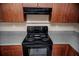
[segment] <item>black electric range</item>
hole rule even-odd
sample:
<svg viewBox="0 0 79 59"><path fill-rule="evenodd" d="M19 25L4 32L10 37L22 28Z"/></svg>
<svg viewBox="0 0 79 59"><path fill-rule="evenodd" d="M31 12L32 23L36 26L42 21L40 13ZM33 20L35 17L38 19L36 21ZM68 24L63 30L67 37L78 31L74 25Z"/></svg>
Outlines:
<svg viewBox="0 0 79 59"><path fill-rule="evenodd" d="M27 34L23 42L22 41L23 51L23 55L26 56L47 56L45 55L49 56L53 54L51 53L52 51L52 46L53 44L48 34L48 27L46 26L28 26L27 29Z"/></svg>

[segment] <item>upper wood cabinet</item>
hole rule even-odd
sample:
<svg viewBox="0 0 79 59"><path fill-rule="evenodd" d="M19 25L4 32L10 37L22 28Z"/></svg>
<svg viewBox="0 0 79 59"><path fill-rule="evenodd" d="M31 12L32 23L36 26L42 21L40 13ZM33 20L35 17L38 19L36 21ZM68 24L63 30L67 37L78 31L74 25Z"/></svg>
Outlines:
<svg viewBox="0 0 79 59"><path fill-rule="evenodd" d="M1 4L0 5L0 22L4 20L2 20L2 15Z"/></svg>
<svg viewBox="0 0 79 59"><path fill-rule="evenodd" d="M23 11L22 4L10 3L2 3L1 5L0 3L1 11L2 12L1 15L2 18L1 19L5 22L23 22L24 20L23 15Z"/></svg>
<svg viewBox="0 0 79 59"><path fill-rule="evenodd" d="M38 3L38 5L37 3L38 7L45 8L52 8L53 4L54 3Z"/></svg>
<svg viewBox="0 0 79 59"><path fill-rule="evenodd" d="M52 17L51 22L54 23L78 23L79 17L79 4L65 3L53 3L53 5L52 9L53 7L52 12Z"/></svg>
<svg viewBox="0 0 79 59"><path fill-rule="evenodd" d="M37 7L37 3L23 3L23 5L22 3L23 7Z"/></svg>
<svg viewBox="0 0 79 59"><path fill-rule="evenodd" d="M23 3L23 7L32 7L43 8L52 8L52 3Z"/></svg>
<svg viewBox="0 0 79 59"><path fill-rule="evenodd" d="M52 12L50 16L52 16L50 18L50 22L53 23L79 23L79 14L78 16L79 12L79 4L65 3L27 3L22 5L25 7L30 7L43 8L52 8Z"/></svg>
<svg viewBox="0 0 79 59"><path fill-rule="evenodd" d="M23 7L28 7L41 8L52 8L52 11L50 16L52 17L49 18L51 23L79 23L79 4L72 3L74 4L70 3L0 3L0 21L9 22L24 22L24 16L23 11Z"/></svg>

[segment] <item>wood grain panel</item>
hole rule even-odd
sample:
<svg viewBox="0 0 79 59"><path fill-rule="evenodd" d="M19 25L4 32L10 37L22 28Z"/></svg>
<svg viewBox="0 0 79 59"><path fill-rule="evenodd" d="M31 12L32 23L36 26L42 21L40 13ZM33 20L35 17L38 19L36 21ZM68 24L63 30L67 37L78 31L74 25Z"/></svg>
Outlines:
<svg viewBox="0 0 79 59"><path fill-rule="evenodd" d="M52 3L23 3L23 7L32 7L43 8L52 8Z"/></svg>
<svg viewBox="0 0 79 59"><path fill-rule="evenodd" d="M53 3L53 5L52 9L53 7L52 12L52 18L51 22L54 23L78 23L79 19L79 4L75 5L77 4L69 3Z"/></svg>
<svg viewBox="0 0 79 59"><path fill-rule="evenodd" d="M37 7L37 3L23 3L23 5L22 3L23 7Z"/></svg>
<svg viewBox="0 0 79 59"><path fill-rule="evenodd" d="M2 13L2 18L4 21L11 22L23 22L24 21L23 14L22 4L10 3L3 3L2 5L1 3Z"/></svg>
<svg viewBox="0 0 79 59"><path fill-rule="evenodd" d="M52 8L53 4L54 3L38 3L38 7L45 8Z"/></svg>
<svg viewBox="0 0 79 59"><path fill-rule="evenodd" d="M22 56L23 55L22 50L22 46L20 45L8 45L6 46L0 46L0 55L3 56Z"/></svg>
<svg viewBox="0 0 79 59"><path fill-rule="evenodd" d="M2 21L2 15L1 4L0 5L0 21Z"/></svg>
<svg viewBox="0 0 79 59"><path fill-rule="evenodd" d="M79 54L70 44L69 47L68 51L67 56L79 56Z"/></svg>
<svg viewBox="0 0 79 59"><path fill-rule="evenodd" d="M79 56L79 54L71 45L67 44L54 44L53 47L52 55L55 56Z"/></svg>
<svg viewBox="0 0 79 59"><path fill-rule="evenodd" d="M53 48L52 53L53 56L79 56L79 54L73 47L68 44L55 44L51 47ZM20 45L3 45L5 46L0 46L0 56L22 56L23 55L22 46Z"/></svg>
<svg viewBox="0 0 79 59"><path fill-rule="evenodd" d="M67 48L68 44L54 44L53 47L53 55L56 56L65 56L67 52Z"/></svg>

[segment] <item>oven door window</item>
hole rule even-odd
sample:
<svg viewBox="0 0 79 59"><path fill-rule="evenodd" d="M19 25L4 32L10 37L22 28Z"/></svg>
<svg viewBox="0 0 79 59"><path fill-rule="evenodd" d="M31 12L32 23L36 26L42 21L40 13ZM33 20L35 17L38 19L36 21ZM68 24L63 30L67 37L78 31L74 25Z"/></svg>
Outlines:
<svg viewBox="0 0 79 59"><path fill-rule="evenodd" d="M47 54L47 48L30 48L29 50L28 48L29 54L29 56L46 56Z"/></svg>

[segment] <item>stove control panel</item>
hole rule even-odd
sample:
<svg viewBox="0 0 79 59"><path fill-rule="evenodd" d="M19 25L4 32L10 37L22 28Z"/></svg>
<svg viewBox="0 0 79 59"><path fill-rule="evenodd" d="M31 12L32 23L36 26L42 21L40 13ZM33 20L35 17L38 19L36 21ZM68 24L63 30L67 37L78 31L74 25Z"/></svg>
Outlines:
<svg viewBox="0 0 79 59"><path fill-rule="evenodd" d="M27 33L48 33L48 27L46 26L27 26Z"/></svg>

